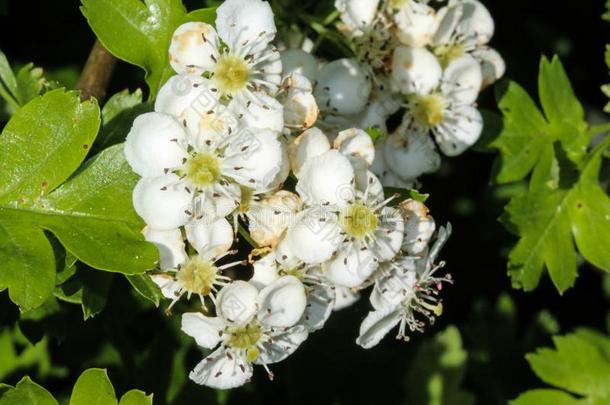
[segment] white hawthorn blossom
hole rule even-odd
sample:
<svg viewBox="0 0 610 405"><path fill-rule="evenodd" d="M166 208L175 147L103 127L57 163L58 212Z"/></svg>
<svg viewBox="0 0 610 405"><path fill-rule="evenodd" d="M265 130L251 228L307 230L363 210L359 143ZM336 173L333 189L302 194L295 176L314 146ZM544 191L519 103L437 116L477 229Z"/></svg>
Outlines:
<svg viewBox="0 0 610 405"><path fill-rule="evenodd" d="M439 10L440 23L431 45L441 64L446 66L455 59L465 54L471 54L481 65L483 76L483 87L488 86L503 76L505 69L504 61L498 52L488 46L494 32L494 20L484 5L476 0L451 0L448 5Z"/></svg>
<svg viewBox="0 0 610 405"><path fill-rule="evenodd" d="M279 51L269 44L275 36L276 30L272 10L267 2L260 0L227 0L217 8L216 28L203 22L189 22L180 26L173 35L169 51L170 64L178 74L184 73L207 76L214 85L215 89L225 98L234 99L242 105L249 102L268 107L264 96L265 92L272 94L276 92L281 80L282 67Z"/></svg>
<svg viewBox="0 0 610 405"><path fill-rule="evenodd" d="M311 332L321 329L329 317L335 305L335 287L325 278L320 265L310 265L302 261L295 256L285 240L279 243L276 248L263 257L253 263L253 277L248 281L260 289L285 276L293 276L300 280L305 287L307 302L302 322Z"/></svg>
<svg viewBox="0 0 610 405"><path fill-rule="evenodd" d="M483 124L481 114L474 105L481 87L482 77L480 65L471 56L465 55L452 61L444 71L435 56L425 49L414 49L399 47L395 52L393 79L394 84L399 91L406 96L405 108L407 109L403 119L406 133L420 132L432 134L438 146L445 155L452 156L459 155L476 142L481 134Z"/></svg>
<svg viewBox="0 0 610 405"><path fill-rule="evenodd" d="M185 295L189 300L192 295L198 295L202 305L205 305L204 298L209 296L214 303L219 290L233 281L228 277L221 274L224 270L238 265L245 265L244 261L236 261L219 265L218 261L229 255L238 253L230 250L234 237L233 231L226 219L220 218L211 223L201 220L190 223L185 226L186 240L197 254L188 255L181 230L157 230L146 227L144 233L146 240L155 244L160 251L160 272L151 273L151 278L160 288L163 295L172 301L167 311L171 310L172 306Z"/></svg>
<svg viewBox="0 0 610 405"><path fill-rule="evenodd" d="M238 387L249 381L253 373L253 364L263 365L272 380L273 375L267 366L281 361L293 353L308 336L306 327L298 323L302 318L306 305L305 289L299 280L292 276L283 276L259 291L256 287L244 281L235 281L221 290L218 296L215 317L209 317L201 313L185 313L182 317L182 330L196 341L199 346L214 350L194 368L189 375L190 379L199 384L218 389L224 389Z"/></svg>
<svg viewBox="0 0 610 405"><path fill-rule="evenodd" d="M374 310L369 313L361 324L359 336L355 343L366 349L376 346L387 333L398 325L397 339L409 340L407 327L411 333L417 331L422 332L426 324L419 319L422 317L432 324L436 317L441 315L443 309L442 302L438 297L444 283L452 283L451 275L440 277L435 273L444 266L444 262L436 263L438 253L450 235L451 229L449 224L444 228L440 227L435 243L423 257L417 258L406 256L383 264L372 291L370 300Z"/></svg>
<svg viewBox="0 0 610 405"><path fill-rule="evenodd" d="M231 213L238 205L241 199L242 188L247 188L256 193L266 192L280 170L282 162L282 148L276 133L268 130L255 130L229 126L220 131L212 124L207 133L194 136L174 117L165 113L152 112L137 116L125 142L125 154L134 171L142 177L133 191L133 203L136 211L151 228L162 230L175 229L191 221L209 217L223 217Z"/></svg>
<svg viewBox="0 0 610 405"><path fill-rule="evenodd" d="M374 159L374 147L368 134L361 130L352 129L341 132L334 143L333 149L320 131L308 131L302 135L293 154L294 163L299 169L296 189L307 208L298 215L295 222L287 231L286 242L296 257L308 264L321 264L324 275L336 285L351 288L361 286L377 268L379 262L392 259L398 252L402 243L404 224L399 212L387 206L392 199L384 199L382 186L379 181L368 169Z"/></svg>

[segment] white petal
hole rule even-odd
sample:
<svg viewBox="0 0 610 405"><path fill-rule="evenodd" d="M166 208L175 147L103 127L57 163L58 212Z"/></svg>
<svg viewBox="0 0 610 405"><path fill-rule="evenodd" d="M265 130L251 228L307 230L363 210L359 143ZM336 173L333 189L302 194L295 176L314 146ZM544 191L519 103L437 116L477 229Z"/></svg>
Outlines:
<svg viewBox="0 0 610 405"><path fill-rule="evenodd" d="M279 271L275 253L271 252L262 258L253 263L253 275L249 282L250 283L260 290L276 281L279 277Z"/></svg>
<svg viewBox="0 0 610 405"><path fill-rule="evenodd" d="M308 330L302 325L297 325L293 327L276 331L271 337L271 341L263 343L259 356L255 362L257 364L271 364L279 362L283 360L289 356L305 341L308 336Z"/></svg>
<svg viewBox="0 0 610 405"><path fill-rule="evenodd" d="M463 9L463 14L456 28L456 33L464 35L468 37L474 35L478 44L487 44L493 36L495 27L493 19L486 7L480 2L476 0L459 0Z"/></svg>
<svg viewBox="0 0 610 405"><path fill-rule="evenodd" d="M390 115L387 111L387 109L381 100L372 100L361 113L356 115L357 128L378 128L382 134L387 133L387 127L386 122Z"/></svg>
<svg viewBox="0 0 610 405"><path fill-rule="evenodd" d="M177 28L172 37L169 50L169 59L171 67L178 73L186 73L199 75L206 71L212 70L215 65L213 58L218 55L218 36L213 26L202 22L187 22Z"/></svg>
<svg viewBox="0 0 610 405"><path fill-rule="evenodd" d="M439 21L439 25L433 39L433 45L446 45L452 42L452 34L455 32L457 25L462 17L463 13L463 9L461 6L449 5L438 10L437 17Z"/></svg>
<svg viewBox="0 0 610 405"><path fill-rule="evenodd" d="M410 48L399 45L394 52L392 66L392 82L396 89L404 94L428 94L437 87L441 80L442 73L442 69L436 57L429 51L424 48Z"/></svg>
<svg viewBox="0 0 610 405"><path fill-rule="evenodd" d="M283 107L278 100L269 96L262 92L253 92L251 97L247 102L240 99L233 99L228 108L242 118L244 124L250 127L271 130L277 132L281 132L284 127L284 112Z"/></svg>
<svg viewBox="0 0 610 405"><path fill-rule="evenodd" d="M150 274L151 280L160 288L161 292L164 297L169 299L174 300L180 296L180 292L182 288L179 282L175 280L173 276L167 273L160 273L158 274Z"/></svg>
<svg viewBox="0 0 610 405"><path fill-rule="evenodd" d="M483 77L482 87L484 88L492 84L503 76L506 70L505 62L501 55L494 49L485 47L487 48L480 48L475 50L472 54L480 63Z"/></svg>
<svg viewBox="0 0 610 405"><path fill-rule="evenodd" d="M294 254L298 258L306 263L313 264L319 264L331 258L342 238L339 234L340 230L336 216L321 208L317 207L312 207L300 213L295 223L288 229L286 240L290 249Z"/></svg>
<svg viewBox="0 0 610 405"><path fill-rule="evenodd" d="M446 117L444 123L434 133L436 142L443 153L448 156L455 156L462 153L471 146L475 144L481 134L483 126L483 121L480 112L474 107L466 105L456 105L450 111L451 115Z"/></svg>
<svg viewBox="0 0 610 405"><path fill-rule="evenodd" d="M289 157L293 173L298 177L301 169L307 160L320 155L330 150L331 146L329 141L325 134L319 129L314 127L305 131L293 140L289 147Z"/></svg>
<svg viewBox="0 0 610 405"><path fill-rule="evenodd" d="M428 213L428 209L423 203L413 200L408 200L400 204L400 208L405 219L405 237L403 241L402 249L410 255L417 255L424 251L428 244L435 230L435 221Z"/></svg>
<svg viewBox="0 0 610 405"><path fill-rule="evenodd" d="M378 344L385 335L399 323L401 319L401 314L399 310L387 309L386 310L376 311L369 312L369 313L360 326L360 334L356 341L357 344L366 349L373 347Z"/></svg>
<svg viewBox="0 0 610 405"><path fill-rule="evenodd" d="M373 164L375 153L375 148L371 138L366 132L358 128L352 128L340 132L334 142L334 148L338 150L350 159L355 158L359 158L365 161L369 165Z"/></svg>
<svg viewBox="0 0 610 405"><path fill-rule="evenodd" d="M233 228L225 218L219 218L214 220L210 217L207 217L188 223L185 227L187 238L189 242L198 253L200 255L208 259L212 259L220 256L229 250L233 243L234 237Z"/></svg>
<svg viewBox="0 0 610 405"><path fill-rule="evenodd" d="M357 292L353 292L350 288L339 286L335 286L335 300L334 304L333 311L338 311L348 307L352 305L360 299L360 294Z"/></svg>
<svg viewBox="0 0 610 405"><path fill-rule="evenodd" d="M203 204L197 204L196 211L204 214L204 218L211 220L215 218L223 218L233 213L241 200L241 189L238 184L230 183L227 185L222 186L218 185L215 185L210 189L205 190L203 199L197 200Z"/></svg>
<svg viewBox="0 0 610 405"><path fill-rule="evenodd" d="M478 62L470 55L465 55L450 62L445 71L443 77L443 82L441 86L441 91L453 100L465 104L470 104L476 101L482 84L482 77L481 68Z"/></svg>
<svg viewBox="0 0 610 405"><path fill-rule="evenodd" d="M384 154L387 165L391 171L404 180L413 179L418 177L423 174L435 172L440 166L441 161L434 144L427 132L415 131L403 135L404 125L395 133L388 137L385 145Z"/></svg>
<svg viewBox="0 0 610 405"><path fill-rule="evenodd" d="M248 40L248 46L252 46L251 52L257 52L264 48L275 36L276 30L273 13L270 6L267 2L260 0L226 0L217 9L216 27L221 38L233 51L239 46Z"/></svg>
<svg viewBox="0 0 610 405"><path fill-rule="evenodd" d="M284 190L280 190L258 202L249 209L246 214L248 217L248 227L252 238L256 241L259 246L275 246L284 232L296 219L296 214L302 205L299 197L295 194Z"/></svg>
<svg viewBox="0 0 610 405"><path fill-rule="evenodd" d="M191 218L193 199L192 195L184 189L184 184L180 181L176 175L168 174L168 175L152 178L143 178L136 185L133 191L133 201L134 209L143 220L152 228L160 230L169 230L178 228L186 224Z"/></svg>
<svg viewBox="0 0 610 405"><path fill-rule="evenodd" d="M259 294L257 288L244 281L238 280L221 289L218 295L216 310L218 316L223 319L226 323L238 326L245 325L251 321L258 311L258 298Z"/></svg>
<svg viewBox="0 0 610 405"><path fill-rule="evenodd" d="M281 58L284 77L293 74L297 74L305 76L310 82L314 82L316 79L318 70L316 58L309 53L299 49L288 49L281 52Z"/></svg>
<svg viewBox="0 0 610 405"><path fill-rule="evenodd" d="M371 25L376 14L379 4L379 0L335 0L335 7L341 14L341 20L351 29L356 30L364 28Z"/></svg>
<svg viewBox="0 0 610 405"><path fill-rule="evenodd" d="M336 285L351 288L360 286L374 273L378 266L378 261L370 250L361 250L359 246L355 245L350 248L342 248L334 258L323 264L323 270L326 277Z"/></svg>
<svg viewBox="0 0 610 405"><path fill-rule="evenodd" d="M238 133L224 152L227 157L223 160L222 169L229 174L234 167L242 167L234 172L233 178L240 184L260 192L268 190L270 184L272 184L281 168L281 161L283 157L282 145L278 139L277 133L267 130L245 128Z"/></svg>
<svg viewBox="0 0 610 405"><path fill-rule="evenodd" d="M307 305L305 311L304 324L311 333L322 328L332 312L334 306L335 296L335 290L333 287L325 285L316 284L307 287Z"/></svg>
<svg viewBox="0 0 610 405"><path fill-rule="evenodd" d="M192 313L185 313L182 315L181 330L188 335L194 338L199 346L209 349L212 349L217 346L220 341L221 332L224 328L224 323L219 317L208 317L198 312L194 312Z"/></svg>
<svg viewBox="0 0 610 405"><path fill-rule="evenodd" d="M152 112L140 115L135 119L131 129L127 136L124 147L126 159L136 173L143 177L153 177L162 175L165 168L181 167L182 159L187 155L183 146L186 134L184 128L175 118L166 114Z"/></svg>
<svg viewBox="0 0 610 405"><path fill-rule="evenodd" d="M319 112L317 104L312 92L311 84L306 77L298 74L293 74L285 78L283 86L286 90L278 98L283 105L284 113L284 122L286 127L297 129L305 129L310 127L316 122Z"/></svg>
<svg viewBox="0 0 610 405"><path fill-rule="evenodd" d="M213 109L219 102L219 97L210 91L211 84L209 80L197 75L180 74L171 77L160 89L155 102L155 111L172 115L179 119L185 117L185 112L189 109L195 109L201 114Z"/></svg>
<svg viewBox="0 0 610 405"><path fill-rule="evenodd" d="M365 107L371 92L371 82L369 76L359 64L353 59L339 59L325 65L319 72L315 91L315 95L319 108L325 111L331 111L340 114L355 114L361 112Z"/></svg>
<svg viewBox="0 0 610 405"><path fill-rule="evenodd" d="M382 219L379 229L375 234L375 241L371 248L372 251L376 257L382 261L390 260L396 256L402 246L404 230L404 223L400 211L392 207L386 207L383 208L381 215Z"/></svg>
<svg viewBox="0 0 610 405"><path fill-rule="evenodd" d="M394 15L394 20L397 25L399 38L402 43L408 46L415 47L421 47L425 46L431 42L436 30L438 26L438 21L433 8L427 5L419 3L416 1L410 1L404 6Z"/></svg>
<svg viewBox="0 0 610 405"><path fill-rule="evenodd" d="M246 351L238 351L229 349L219 348L199 363L189 374L189 378L197 384L204 385L216 389L226 389L238 387L246 383L251 379L253 371L253 365L246 360ZM230 355L226 354L230 351Z"/></svg>
<svg viewBox="0 0 610 405"><path fill-rule="evenodd" d="M160 265L161 269L169 269L176 268L187 260L187 255L185 250L185 246L180 229L166 230L157 230L146 226L143 231L144 236L147 241L154 243L159 251L160 257Z"/></svg>
<svg viewBox="0 0 610 405"><path fill-rule="evenodd" d="M426 267L430 268L435 262L440 251L447 241L451 235L452 231L452 227L450 223L447 223L445 227L441 227L438 232L434 243L428 254Z"/></svg>
<svg viewBox="0 0 610 405"><path fill-rule="evenodd" d="M354 199L355 194L354 187L354 170L349 160L339 152L335 150L331 150L320 155L307 160L301 169L296 189L305 204L311 205L328 203L334 205L341 206Z"/></svg>
<svg viewBox="0 0 610 405"><path fill-rule="evenodd" d="M283 276L260 291L260 309L258 315L258 320L264 325L270 328L282 328L294 326L300 320L304 313L307 301L303 284L295 276Z"/></svg>
<svg viewBox="0 0 610 405"><path fill-rule="evenodd" d="M374 286L370 296L370 302L375 310L381 310L389 308L395 308L400 305L404 301L411 298L414 293L414 287L417 281L416 263L414 259L408 258L404 258L392 263L392 267L387 264L382 264Z"/></svg>
<svg viewBox="0 0 610 405"><path fill-rule="evenodd" d="M206 149L206 142L219 142L223 139L229 137L231 133L239 130L240 124L236 114L229 108L217 102L213 101L206 103L203 96L202 100L197 100L192 106L185 111L183 124L185 121L190 134L189 141L197 150ZM213 92L207 92L204 94L217 94Z"/></svg>

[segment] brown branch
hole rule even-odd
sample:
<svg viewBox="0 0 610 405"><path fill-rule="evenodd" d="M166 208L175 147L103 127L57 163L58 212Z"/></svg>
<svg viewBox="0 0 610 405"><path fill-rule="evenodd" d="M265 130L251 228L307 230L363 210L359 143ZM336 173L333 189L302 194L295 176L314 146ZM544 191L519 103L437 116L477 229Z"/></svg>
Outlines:
<svg viewBox="0 0 610 405"><path fill-rule="evenodd" d="M84 68L78 81L76 88L81 91L81 98L84 100L94 97L99 101L103 100L106 94L107 87L116 64L117 60L114 56L109 53L99 40L96 41L90 53Z"/></svg>

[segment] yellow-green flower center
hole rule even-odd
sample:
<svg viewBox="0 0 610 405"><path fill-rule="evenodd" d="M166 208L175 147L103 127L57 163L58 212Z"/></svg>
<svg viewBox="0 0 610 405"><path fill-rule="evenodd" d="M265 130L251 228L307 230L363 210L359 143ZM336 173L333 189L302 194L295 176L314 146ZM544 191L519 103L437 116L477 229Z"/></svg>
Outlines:
<svg viewBox="0 0 610 405"><path fill-rule="evenodd" d="M251 362L255 361L261 353L256 346L262 335L260 327L255 324L249 324L249 325L238 327L231 327L227 332L230 336L228 343L229 346L240 349L245 349L247 354L247 360Z"/></svg>
<svg viewBox="0 0 610 405"><path fill-rule="evenodd" d="M438 46L434 50L435 55L437 56L442 67L445 68L454 60L464 55L465 53L465 49L463 45L458 43L453 43L455 44L450 44Z"/></svg>
<svg viewBox="0 0 610 405"><path fill-rule="evenodd" d="M351 205L340 214L340 223L347 234L356 238L361 238L376 231L378 226L378 218L371 208L361 203L358 202Z"/></svg>
<svg viewBox="0 0 610 405"><path fill-rule="evenodd" d="M211 153L199 153L188 159L185 165L185 173L189 181L196 186L205 187L215 183L219 180L221 175L220 164L218 157Z"/></svg>
<svg viewBox="0 0 610 405"><path fill-rule="evenodd" d="M414 117L418 124L425 127L433 127L439 124L443 121L444 115L443 99L441 95L437 94L429 94L431 95L417 96L415 101Z"/></svg>
<svg viewBox="0 0 610 405"><path fill-rule="evenodd" d="M390 0L389 3L389 7L392 9L399 9L403 7L408 4L410 0Z"/></svg>
<svg viewBox="0 0 610 405"><path fill-rule="evenodd" d="M181 286L189 292L192 293L204 295L208 295L211 291L213 285L216 280L218 272L218 268L213 263L198 256L195 256L190 258L180 269L177 273L177 279Z"/></svg>
<svg viewBox="0 0 610 405"><path fill-rule="evenodd" d="M250 78L250 70L243 58L228 54L219 57L214 71L213 80L216 85L224 95L233 95L245 88Z"/></svg>

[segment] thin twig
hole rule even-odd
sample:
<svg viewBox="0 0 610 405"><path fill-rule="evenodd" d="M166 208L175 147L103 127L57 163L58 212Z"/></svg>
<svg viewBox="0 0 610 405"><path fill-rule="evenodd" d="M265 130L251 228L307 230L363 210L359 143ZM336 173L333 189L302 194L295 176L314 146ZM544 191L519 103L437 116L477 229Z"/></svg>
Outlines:
<svg viewBox="0 0 610 405"><path fill-rule="evenodd" d="M94 45L90 53L84 68L78 81L76 88L80 90L82 99L86 100L92 97L96 98L98 101L102 101L106 95L107 87L116 64L117 60L113 55L109 53L99 40L96 40Z"/></svg>

